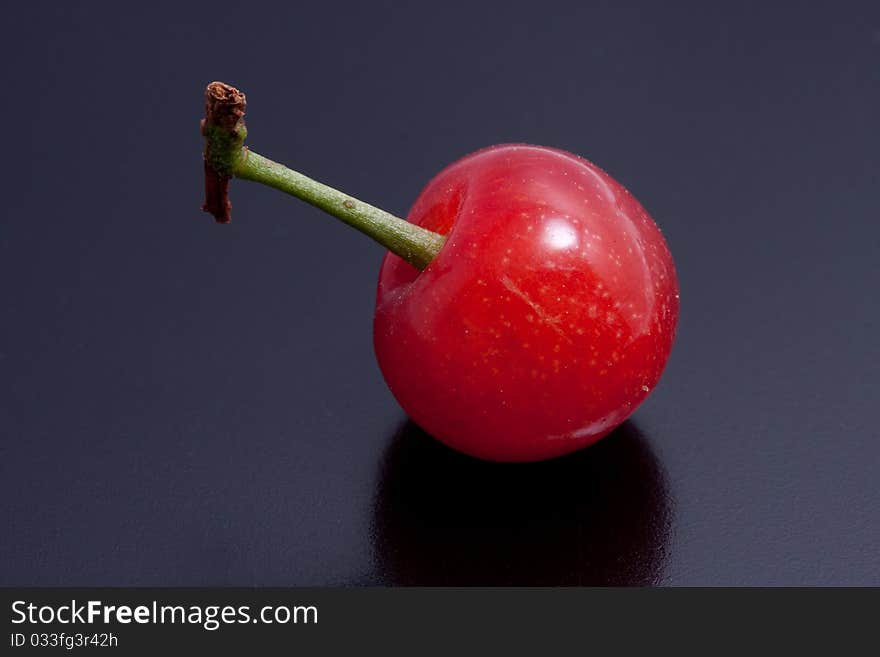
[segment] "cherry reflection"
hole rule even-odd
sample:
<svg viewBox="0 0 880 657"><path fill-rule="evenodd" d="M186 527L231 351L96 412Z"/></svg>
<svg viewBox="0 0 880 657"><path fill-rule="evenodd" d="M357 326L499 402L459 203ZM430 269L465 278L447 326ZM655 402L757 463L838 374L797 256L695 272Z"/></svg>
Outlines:
<svg viewBox="0 0 880 657"><path fill-rule="evenodd" d="M389 585L651 585L660 581L669 542L672 506L664 474L646 439L630 420L591 448L559 459L531 464L495 464L472 459L444 447L410 422L403 425L388 446L381 470L374 510L373 543L378 582Z"/></svg>

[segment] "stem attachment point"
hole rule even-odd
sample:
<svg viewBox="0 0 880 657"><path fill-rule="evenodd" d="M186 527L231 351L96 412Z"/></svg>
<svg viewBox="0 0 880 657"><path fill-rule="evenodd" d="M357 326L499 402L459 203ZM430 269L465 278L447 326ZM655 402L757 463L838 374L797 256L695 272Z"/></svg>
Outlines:
<svg viewBox="0 0 880 657"><path fill-rule="evenodd" d="M246 95L236 88L221 82L212 82L207 86L205 94L206 100L205 118L201 121L201 131L205 139L204 163L205 177L205 202L201 208L213 215L218 223L229 223L231 219L231 203L229 197L229 183L242 156L242 151L247 132L244 120L246 105Z"/></svg>

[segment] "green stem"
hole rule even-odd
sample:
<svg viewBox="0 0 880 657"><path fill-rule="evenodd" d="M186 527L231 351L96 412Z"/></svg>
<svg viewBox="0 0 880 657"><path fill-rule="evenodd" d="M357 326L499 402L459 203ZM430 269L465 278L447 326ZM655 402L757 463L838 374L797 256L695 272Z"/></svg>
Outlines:
<svg viewBox="0 0 880 657"><path fill-rule="evenodd" d="M255 181L292 195L321 209L370 237L417 268L424 269L438 253L445 240L444 236L425 229L348 195L247 149L232 171L236 178Z"/></svg>
<svg viewBox="0 0 880 657"><path fill-rule="evenodd" d="M316 206L369 236L397 255L419 269L423 269L432 261L444 244L445 237L404 220L334 189L249 150L244 144L247 133L244 120L247 99L241 91L222 82L213 82L206 88L206 115L200 127L206 143L204 156L205 178L205 203L202 208L213 215L219 223L228 223L231 219L231 207L228 191L230 179L234 177L255 181L285 192Z"/></svg>

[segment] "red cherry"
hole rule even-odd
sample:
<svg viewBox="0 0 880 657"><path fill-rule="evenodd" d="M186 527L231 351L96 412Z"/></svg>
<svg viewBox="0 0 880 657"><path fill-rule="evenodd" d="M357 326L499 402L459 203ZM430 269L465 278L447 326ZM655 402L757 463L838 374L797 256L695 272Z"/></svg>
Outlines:
<svg viewBox="0 0 880 657"><path fill-rule="evenodd" d="M428 184L409 213L408 221L448 237L435 259L422 272L390 252L385 258L380 272L374 324L374 342L378 361L389 388L410 417L432 435L456 450L493 461L533 461L566 454L596 442L628 418L657 384L671 351L678 315L679 295L673 260L659 229L636 199L626 189L590 162L561 150L525 145L500 145L476 152L447 167Z"/></svg>
<svg viewBox="0 0 880 657"><path fill-rule="evenodd" d="M559 456L594 443L624 421L656 386L670 353L678 317L678 286L672 258L658 228L639 203L618 183L592 163L564 151L528 145L501 145L473 153L445 169L421 193L405 221L244 148L246 95L229 85L215 81L206 88L205 148L205 208L221 223L230 222L229 181L232 176L259 182L301 198L372 237L390 250L381 267L374 322L374 345L387 384L406 412L425 430L453 448L480 458L498 461L531 461Z"/></svg>

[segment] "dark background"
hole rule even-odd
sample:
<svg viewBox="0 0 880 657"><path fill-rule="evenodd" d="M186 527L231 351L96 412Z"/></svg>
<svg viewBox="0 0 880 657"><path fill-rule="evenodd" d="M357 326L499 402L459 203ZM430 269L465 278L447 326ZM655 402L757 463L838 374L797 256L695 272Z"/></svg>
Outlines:
<svg viewBox="0 0 880 657"><path fill-rule="evenodd" d="M0 585L335 585L362 584L880 584L880 444L877 431L880 216L880 5L876 3L297 3L212 3L197 8L182 4L20 3L4 10L2 132L3 213L0 234L0 522ZM467 152L496 142L523 141L562 147L592 159L630 188L661 225L675 257L683 292L678 340L660 387L627 424L600 444L571 457L535 465L498 466L453 454L409 424L382 382L371 348L371 316L381 247L308 206L248 182L233 185L234 224L221 228L199 211L202 183L199 126L204 84L217 78L248 92L250 142L257 150L401 215L438 169Z"/></svg>

